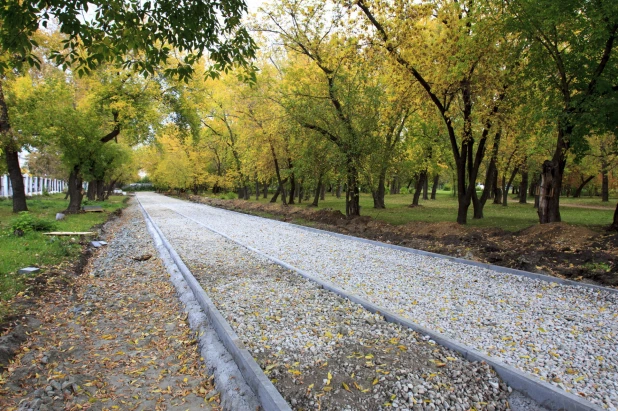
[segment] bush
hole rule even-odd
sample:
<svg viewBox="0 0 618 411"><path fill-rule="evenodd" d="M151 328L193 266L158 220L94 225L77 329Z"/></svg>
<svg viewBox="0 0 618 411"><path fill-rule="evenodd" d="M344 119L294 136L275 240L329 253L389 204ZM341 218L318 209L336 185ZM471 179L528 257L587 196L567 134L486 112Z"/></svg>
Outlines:
<svg viewBox="0 0 618 411"><path fill-rule="evenodd" d="M445 184L442 186L442 190L445 191L450 191L452 188L450 184Z"/></svg>
<svg viewBox="0 0 618 411"><path fill-rule="evenodd" d="M53 230L56 226L55 222L47 220L35 218L26 211L20 212L18 217L12 222L12 227L13 232L22 234L26 232L33 231L49 231Z"/></svg>
<svg viewBox="0 0 618 411"><path fill-rule="evenodd" d="M400 190L400 194L408 194L410 193L407 187L402 187Z"/></svg>
<svg viewBox="0 0 618 411"><path fill-rule="evenodd" d="M220 199L225 199L229 200L236 199L238 198L237 194L233 192L229 192L221 194L217 197Z"/></svg>

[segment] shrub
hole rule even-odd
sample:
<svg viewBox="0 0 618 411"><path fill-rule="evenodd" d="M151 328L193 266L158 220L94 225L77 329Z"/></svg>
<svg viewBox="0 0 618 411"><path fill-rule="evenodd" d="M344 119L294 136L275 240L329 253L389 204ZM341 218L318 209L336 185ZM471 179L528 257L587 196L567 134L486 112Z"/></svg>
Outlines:
<svg viewBox="0 0 618 411"><path fill-rule="evenodd" d="M448 184L445 183L442 188L442 190L446 191L450 191L452 187L450 186L452 185Z"/></svg>
<svg viewBox="0 0 618 411"><path fill-rule="evenodd" d="M220 199L225 199L229 200L236 199L238 198L237 194L233 192L229 192L221 194L217 197Z"/></svg>
<svg viewBox="0 0 618 411"><path fill-rule="evenodd" d="M409 194L410 192L408 188L406 187L402 187L400 190L400 194Z"/></svg>
<svg viewBox="0 0 618 411"><path fill-rule="evenodd" d="M14 233L21 234L31 231L49 231L53 230L56 226L55 222L47 220L35 218L26 211L20 212L18 217L13 221L11 227Z"/></svg>

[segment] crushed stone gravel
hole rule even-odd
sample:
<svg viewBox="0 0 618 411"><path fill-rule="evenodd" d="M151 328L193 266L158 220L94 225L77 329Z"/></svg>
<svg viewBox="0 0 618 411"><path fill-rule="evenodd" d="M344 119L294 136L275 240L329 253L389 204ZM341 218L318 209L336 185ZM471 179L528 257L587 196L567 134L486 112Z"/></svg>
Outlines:
<svg viewBox="0 0 618 411"><path fill-rule="evenodd" d="M408 329L385 321L381 316L370 313L360 306L325 290L298 275L250 252L244 248L213 233L157 203L157 199L144 198L140 195L142 204L187 265L277 388L294 409L376 410L392 406L404 410L432 410L437 409L460 410L508 410L512 391L487 364L467 361L459 355ZM526 410L541 409L526 401Z"/></svg>
<svg viewBox="0 0 618 411"><path fill-rule="evenodd" d="M284 261L426 327L440 332L491 356L612 411L618 410L618 295L588 288L550 283L454 262L444 259L414 254L300 229L289 224L186 202L153 194L140 194L140 201L172 210L194 219L238 241Z"/></svg>

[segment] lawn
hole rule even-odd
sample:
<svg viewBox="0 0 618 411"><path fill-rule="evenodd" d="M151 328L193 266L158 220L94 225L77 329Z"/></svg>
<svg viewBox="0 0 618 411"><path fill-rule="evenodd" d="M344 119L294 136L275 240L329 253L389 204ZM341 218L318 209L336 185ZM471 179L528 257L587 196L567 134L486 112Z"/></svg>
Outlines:
<svg viewBox="0 0 618 411"><path fill-rule="evenodd" d="M371 194L361 193L361 215L367 215L394 225L399 225L417 221L434 222L455 221L457 213L457 200L450 192L438 191L436 200L420 200L420 207L410 208L412 194L386 195L385 201L387 209L374 209ZM508 206L494 205L490 199L484 207L484 219L476 220L472 218L473 212L472 204L469 209L468 224L473 227L499 227L509 231L516 231L538 223L537 211L533 207L533 198L529 200L529 204L519 204L515 198L510 195ZM566 223L593 227L606 226L611 223L616 202L616 198L611 198L609 203L602 203L598 197L594 198L587 197L578 199L568 198L561 199L562 204L607 207L606 210L589 209L570 207L561 207L562 220ZM338 199L327 192L325 200L319 202L319 208L331 208L345 213L345 198ZM270 199L270 194L268 199L260 198L260 202L267 203ZM312 200L300 204L306 207ZM256 201L254 196L250 201Z"/></svg>
<svg viewBox="0 0 618 411"><path fill-rule="evenodd" d="M12 212L12 200L2 199L0 203L0 320L3 316L3 306L1 302L11 298L24 289L25 276L16 274L19 269L28 266L49 267L75 258L80 251L79 239L72 239L68 237L54 237L44 236L42 232L29 231L21 237L14 236L11 225L19 217ZM89 202L88 205L101 205L106 213L88 213L72 215L67 215L64 220L56 222L55 231L87 231L93 226L105 221L109 213L124 206L124 201L126 197L112 196L107 202ZM37 196L28 200L29 213L34 217L54 222L56 213L66 209L68 202L62 194L47 196Z"/></svg>

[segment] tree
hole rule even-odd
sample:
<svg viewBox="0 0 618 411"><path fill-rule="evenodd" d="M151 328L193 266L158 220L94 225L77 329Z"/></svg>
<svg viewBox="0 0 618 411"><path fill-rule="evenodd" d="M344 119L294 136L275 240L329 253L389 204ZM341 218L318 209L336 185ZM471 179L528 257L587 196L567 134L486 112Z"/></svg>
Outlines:
<svg viewBox="0 0 618 411"><path fill-rule="evenodd" d="M513 31L528 45L525 58L529 62L526 67L529 76L533 78L538 89L543 91L543 112L555 122L556 136L552 158L543 162L538 215L541 224L561 221L559 203L565 169L569 153L574 151L576 155L586 150L585 136L592 131L616 130L617 124L614 114L618 106L618 61L614 58L618 28L618 3L612 0L585 1L575 0L560 2L549 0L534 0L514 1L506 0L505 4L512 18L510 22Z"/></svg>
<svg viewBox="0 0 618 411"><path fill-rule="evenodd" d="M0 10L0 129L2 148L14 189L13 204L14 211L26 211L25 193L17 155L21 147L11 128L7 107L3 91L3 82L10 69L21 67L24 62L37 67L42 62L33 51L38 44L33 35L41 27L56 25L60 33L65 35L62 48L52 50L51 55L57 63L72 69L77 75L82 75L105 63L113 63L151 76L159 64L168 61L174 52L183 56L175 65L166 68L165 74L183 79L192 76L195 63L205 55L210 63L207 73L215 78L219 72L236 65L248 65L255 52L255 44L241 24L242 15L247 9L243 0L220 0L208 1L178 0L138 1L117 0L71 1L59 0L31 1L8 1ZM90 19L81 18L90 11L94 17Z"/></svg>
<svg viewBox="0 0 618 411"><path fill-rule="evenodd" d="M500 8L488 3L451 1L432 4L375 0L356 0L355 4L375 31L375 35L369 33L370 38L377 40L400 67L410 76L410 80L418 83L439 114L448 134L457 171L458 223L465 224L469 207L476 193L476 181L496 115L500 110L518 63L518 50L507 37L500 35Z"/></svg>

